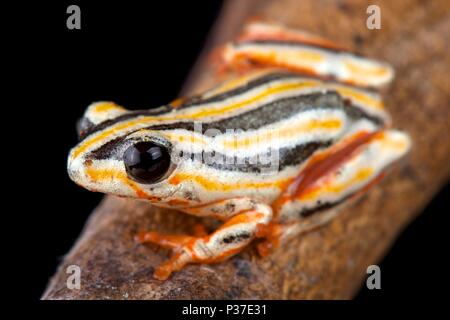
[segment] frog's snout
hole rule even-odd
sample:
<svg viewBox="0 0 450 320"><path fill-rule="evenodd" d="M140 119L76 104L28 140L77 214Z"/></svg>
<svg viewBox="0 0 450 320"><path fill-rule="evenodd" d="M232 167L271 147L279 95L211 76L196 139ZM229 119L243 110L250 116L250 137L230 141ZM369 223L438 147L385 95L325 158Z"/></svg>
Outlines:
<svg viewBox="0 0 450 320"><path fill-rule="evenodd" d="M67 171L69 176L71 180L78 184L82 186L84 186L82 182L82 178L84 175L84 167L81 160L78 158L74 158L71 153L68 158L67 165Z"/></svg>

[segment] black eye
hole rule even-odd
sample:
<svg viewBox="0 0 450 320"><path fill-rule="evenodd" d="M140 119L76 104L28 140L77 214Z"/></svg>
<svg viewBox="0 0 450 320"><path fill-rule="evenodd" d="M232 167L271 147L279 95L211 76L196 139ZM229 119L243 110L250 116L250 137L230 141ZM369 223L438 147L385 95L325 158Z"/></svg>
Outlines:
<svg viewBox="0 0 450 320"><path fill-rule="evenodd" d="M132 177L135 180L142 183L152 183L156 182L166 174L170 167L171 162L168 150L163 146L150 142L138 142L127 149L123 155L123 159L128 175Z"/></svg>

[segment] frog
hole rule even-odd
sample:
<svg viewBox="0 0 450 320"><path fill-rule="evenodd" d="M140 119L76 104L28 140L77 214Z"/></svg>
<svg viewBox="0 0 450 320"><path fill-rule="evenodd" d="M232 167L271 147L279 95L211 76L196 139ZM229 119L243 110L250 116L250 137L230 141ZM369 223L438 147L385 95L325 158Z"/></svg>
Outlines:
<svg viewBox="0 0 450 320"><path fill-rule="evenodd" d="M376 88L392 80L392 68L386 64L351 54L317 37L275 25L258 23L248 25L239 40L224 47L222 53L226 68L236 69L234 77L200 94L157 107L143 110L130 110L113 102L103 101L90 104L76 126L80 141L70 152L67 163L68 176L77 184L91 191L147 201L155 206L172 209L201 218L208 217L223 222L218 228L209 233L200 225L192 235L162 233L155 230L141 232L134 236L138 243L150 243L172 250L170 258L154 270L155 279L165 280L189 264L205 264L220 263L241 252L255 241L258 253L264 257L294 237L330 222L346 203L366 192L382 178L391 166L409 152L411 141L407 133L393 128L391 119ZM311 63L306 72L305 50L322 56L322 63ZM253 51L236 52L251 45ZM297 50L303 54L291 54ZM376 72L372 68L385 69Z"/></svg>

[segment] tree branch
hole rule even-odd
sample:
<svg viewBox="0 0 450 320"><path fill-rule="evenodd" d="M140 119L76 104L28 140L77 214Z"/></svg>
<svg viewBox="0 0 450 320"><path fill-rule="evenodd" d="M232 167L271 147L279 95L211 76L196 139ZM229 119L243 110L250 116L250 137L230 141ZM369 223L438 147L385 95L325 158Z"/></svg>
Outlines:
<svg viewBox="0 0 450 320"><path fill-rule="evenodd" d="M55 274L42 298L47 299L249 299L296 299L351 298L361 285L367 266L380 260L401 230L419 213L436 192L448 179L450 174L448 129L450 125L450 84L447 80L450 63L446 45L450 42L450 12L445 0L418 4L414 1L379 1L382 17L382 30L370 30L366 29L366 1L330 1L326 7L316 0L239 1L233 0L226 3L223 13L213 30L207 53L215 45L231 38L241 27L245 19L256 15L315 33L343 44L367 56L385 60L394 65L396 72L396 81L384 94L386 104L393 117L395 127L407 131L413 139L412 151L380 184L358 199L353 201L330 223L315 231L294 239L287 245L266 258L260 258L253 247L225 262L214 265L190 265L164 282L152 279L153 268L167 259L169 252L160 248L135 244L133 237L138 230L146 229L177 233L189 233L198 219L182 213L154 208L147 203L108 196L92 214L82 234ZM186 94L208 88L214 80L210 67L203 54L184 90ZM65 267L72 264L80 265L82 272L82 290L67 290ZM207 219L206 224L212 226L213 222Z"/></svg>

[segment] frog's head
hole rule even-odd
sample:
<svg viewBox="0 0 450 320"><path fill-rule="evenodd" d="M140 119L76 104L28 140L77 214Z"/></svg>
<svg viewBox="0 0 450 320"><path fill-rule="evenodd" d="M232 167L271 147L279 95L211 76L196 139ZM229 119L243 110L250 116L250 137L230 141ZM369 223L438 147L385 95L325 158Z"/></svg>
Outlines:
<svg viewBox="0 0 450 320"><path fill-rule="evenodd" d="M90 190L127 197L142 198L161 204L178 199L174 195L181 189L179 184L169 182L169 178L177 166L173 160L175 152L171 141L157 130L149 130L148 128L155 124L155 120L158 116L167 114L170 108L166 106L148 111L129 111L112 103L101 102L90 105L76 127L81 141L71 150L68 160L68 171L70 178L78 184Z"/></svg>

